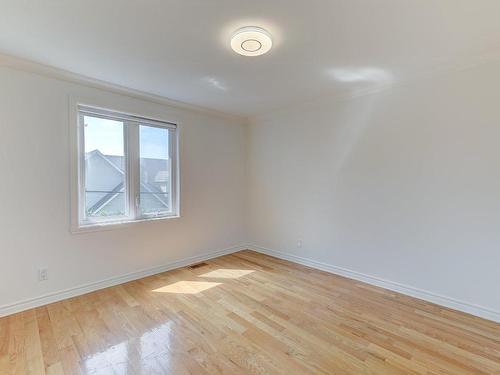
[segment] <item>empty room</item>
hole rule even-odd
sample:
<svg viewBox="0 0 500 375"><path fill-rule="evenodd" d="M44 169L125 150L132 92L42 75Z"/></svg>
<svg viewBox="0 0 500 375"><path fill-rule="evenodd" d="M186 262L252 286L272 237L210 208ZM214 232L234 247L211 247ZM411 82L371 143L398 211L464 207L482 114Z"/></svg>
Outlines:
<svg viewBox="0 0 500 375"><path fill-rule="evenodd" d="M0 375L104 375L195 374L500 375L500 0L0 0Z"/></svg>

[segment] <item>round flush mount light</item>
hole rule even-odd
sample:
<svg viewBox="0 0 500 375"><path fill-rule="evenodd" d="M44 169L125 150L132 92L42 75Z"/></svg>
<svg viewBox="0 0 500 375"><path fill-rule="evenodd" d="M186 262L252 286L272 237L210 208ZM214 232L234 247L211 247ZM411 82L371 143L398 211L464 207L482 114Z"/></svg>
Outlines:
<svg viewBox="0 0 500 375"><path fill-rule="evenodd" d="M258 56L264 54L270 50L272 46L272 42L271 35L265 30L258 27L251 26L238 29L233 35L231 39L231 48L238 54L246 56Z"/></svg>

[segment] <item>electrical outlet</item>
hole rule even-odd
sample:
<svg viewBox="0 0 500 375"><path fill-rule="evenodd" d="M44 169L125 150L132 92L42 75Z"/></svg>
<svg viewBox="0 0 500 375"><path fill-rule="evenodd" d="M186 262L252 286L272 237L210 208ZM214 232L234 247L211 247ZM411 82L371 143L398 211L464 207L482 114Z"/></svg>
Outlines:
<svg viewBox="0 0 500 375"><path fill-rule="evenodd" d="M302 240L300 239L298 240L297 241L297 246L298 248L302 248Z"/></svg>
<svg viewBox="0 0 500 375"><path fill-rule="evenodd" d="M48 269L46 268L42 268L38 270L38 280L41 281L39 282L48 280Z"/></svg>

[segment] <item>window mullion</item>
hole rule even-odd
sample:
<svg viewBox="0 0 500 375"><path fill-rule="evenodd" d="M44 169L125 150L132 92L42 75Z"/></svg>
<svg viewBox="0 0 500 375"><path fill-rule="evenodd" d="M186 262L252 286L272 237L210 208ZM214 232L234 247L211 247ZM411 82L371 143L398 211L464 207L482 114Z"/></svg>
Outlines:
<svg viewBox="0 0 500 375"><path fill-rule="evenodd" d="M170 177L169 175L170 192L169 196L170 200L170 208L171 212L178 212L178 207L179 203L178 198L178 172L177 165L178 161L177 158L178 154L177 147L177 138L175 132L169 129L169 147Z"/></svg>
<svg viewBox="0 0 500 375"><path fill-rule="evenodd" d="M77 141L78 143L77 147L78 151L78 166L78 193L79 197L78 208L78 213L80 222L87 220L86 214L85 199L86 174L85 167L85 142L84 138L85 134L84 129L85 127L83 114L79 113L78 120L78 137Z"/></svg>
<svg viewBox="0 0 500 375"><path fill-rule="evenodd" d="M77 168L72 173L76 181L72 192L72 230L74 222L76 230L87 230L107 225L179 216L178 129L176 124L146 119L142 120L130 115L82 106L77 106L78 114L75 118L76 126L73 158ZM89 151L85 152L88 145ZM74 210L73 205L78 205Z"/></svg>
<svg viewBox="0 0 500 375"><path fill-rule="evenodd" d="M139 128L137 122L128 121L126 122L127 134L127 175L128 197L128 201L129 215L131 219L135 219L139 217L138 195L139 193Z"/></svg>

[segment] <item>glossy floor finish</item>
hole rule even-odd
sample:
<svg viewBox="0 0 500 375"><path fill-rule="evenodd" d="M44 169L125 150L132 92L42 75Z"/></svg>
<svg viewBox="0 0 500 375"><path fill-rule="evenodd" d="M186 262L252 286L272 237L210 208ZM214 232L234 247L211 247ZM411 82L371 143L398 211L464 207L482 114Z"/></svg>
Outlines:
<svg viewBox="0 0 500 375"><path fill-rule="evenodd" d="M500 325L372 286L249 251L244 251L209 261L197 268L183 268L92 293L0 319L0 374L288 374L500 374Z"/></svg>

